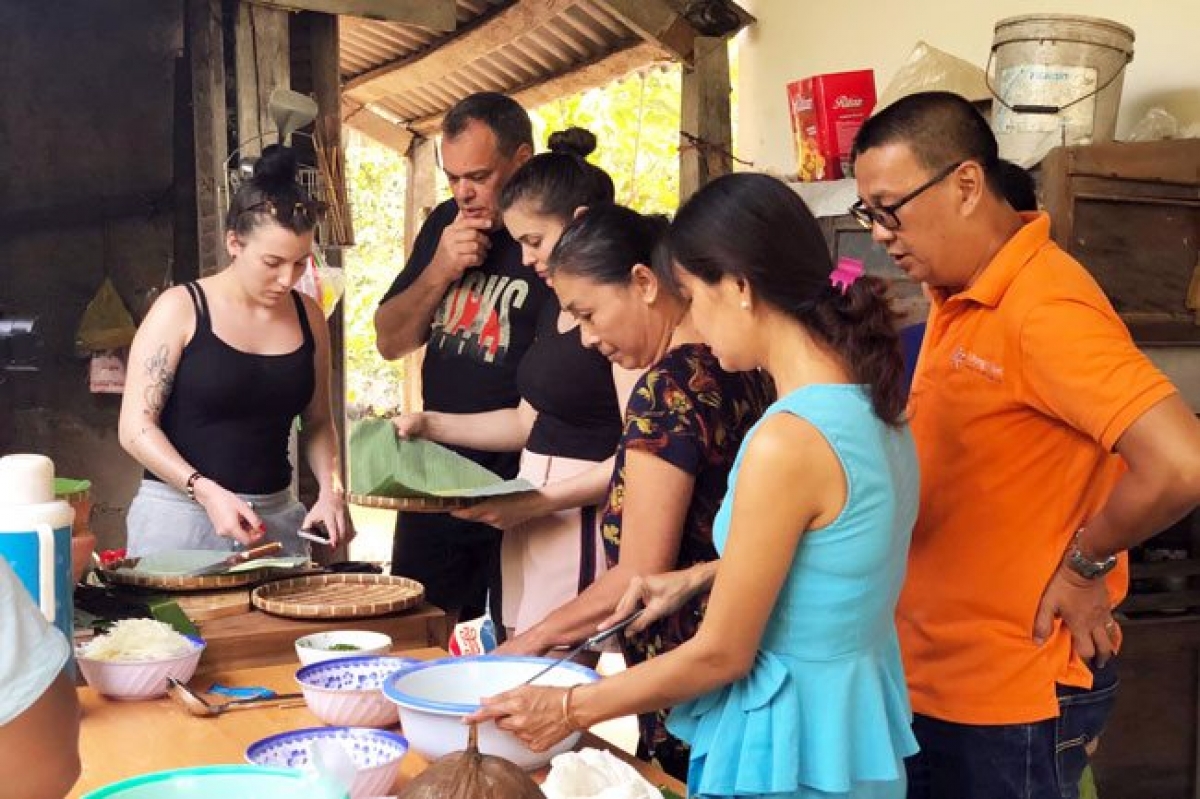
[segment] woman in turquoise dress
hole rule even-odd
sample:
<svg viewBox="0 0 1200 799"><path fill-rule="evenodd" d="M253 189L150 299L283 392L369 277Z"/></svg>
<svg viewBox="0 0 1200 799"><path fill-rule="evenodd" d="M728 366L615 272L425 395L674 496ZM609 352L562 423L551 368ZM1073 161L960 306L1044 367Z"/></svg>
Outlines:
<svg viewBox="0 0 1200 799"><path fill-rule="evenodd" d="M903 363L884 284L871 277L836 286L829 279L834 271L817 224L798 196L774 178L741 172L709 183L681 208L669 232L666 248L698 329L726 371L765 369L775 381L779 397L744 440L713 532L720 560L684 571L634 581L613 618L645 603L641 627L701 590L711 590L706 616L694 638L671 652L594 684L570 689L524 687L486 700L477 718L490 718L541 750L577 729L626 714L674 705L668 729L691 744L688 793L697 797L755 796L806 799L897 799L905 795L904 758L916 750L893 616L916 512L918 481L914 447L903 418Z"/></svg>

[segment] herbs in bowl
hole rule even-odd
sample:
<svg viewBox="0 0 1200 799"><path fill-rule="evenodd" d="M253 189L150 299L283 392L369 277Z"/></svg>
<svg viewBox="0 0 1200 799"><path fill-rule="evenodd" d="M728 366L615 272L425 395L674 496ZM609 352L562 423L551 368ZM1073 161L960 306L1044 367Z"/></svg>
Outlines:
<svg viewBox="0 0 1200 799"><path fill-rule="evenodd" d="M307 665L337 658L378 655L386 655L392 649L392 640L387 634L365 630L341 630L315 633L300 638L294 643L297 655L302 665Z"/></svg>

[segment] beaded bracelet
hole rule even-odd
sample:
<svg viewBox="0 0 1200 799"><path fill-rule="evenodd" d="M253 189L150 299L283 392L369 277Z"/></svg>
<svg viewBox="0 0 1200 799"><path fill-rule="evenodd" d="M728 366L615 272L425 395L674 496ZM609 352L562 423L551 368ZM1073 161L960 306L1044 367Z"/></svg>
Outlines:
<svg viewBox="0 0 1200 799"><path fill-rule="evenodd" d="M185 490L188 497L191 501L196 501L195 490L195 483L204 476L198 471L194 471L186 480Z"/></svg>

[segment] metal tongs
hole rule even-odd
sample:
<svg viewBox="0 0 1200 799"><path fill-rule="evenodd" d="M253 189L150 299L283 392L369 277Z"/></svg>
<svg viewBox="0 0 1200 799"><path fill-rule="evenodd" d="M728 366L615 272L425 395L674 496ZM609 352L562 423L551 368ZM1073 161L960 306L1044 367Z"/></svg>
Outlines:
<svg viewBox="0 0 1200 799"><path fill-rule="evenodd" d="M640 617L644 611L644 608L636 611L624 619L609 627L599 631L583 641L565 654L562 658L557 660L524 681L521 685L529 685L563 663L571 660L587 648L597 645L623 630Z"/></svg>

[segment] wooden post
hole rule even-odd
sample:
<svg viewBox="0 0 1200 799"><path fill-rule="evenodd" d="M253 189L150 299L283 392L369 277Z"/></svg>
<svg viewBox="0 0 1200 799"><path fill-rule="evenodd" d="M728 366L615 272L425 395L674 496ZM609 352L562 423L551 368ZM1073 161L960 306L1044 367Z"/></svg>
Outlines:
<svg viewBox="0 0 1200 799"><path fill-rule="evenodd" d="M227 135L223 32L221 22L221 0L189 0L187 7L187 39L191 76L196 198L196 230L198 249L198 271L201 276L215 273L225 265L224 233L225 199L223 191L228 144Z"/></svg>
<svg viewBox="0 0 1200 799"><path fill-rule="evenodd" d="M684 68L682 76L680 159L680 203L707 182L732 170L732 156L729 64L726 38L696 37L693 69Z"/></svg>
<svg viewBox="0 0 1200 799"><path fill-rule="evenodd" d="M237 89L237 121L239 157L256 157L265 146L276 142L277 132L269 114L268 102L271 92L277 88L290 88L290 66L288 24L289 11L264 7L242 0L238 5L235 39L235 54Z"/></svg>
<svg viewBox="0 0 1200 799"><path fill-rule="evenodd" d="M340 120L341 97L339 59L339 18L335 15L304 12L308 27L309 51L311 55L311 74L313 95L318 107L318 120L328 118ZM334 424L339 436L339 464L343 484L348 486L345 402L346 395L344 299L328 320L331 354L331 373L330 394ZM323 144L341 149L343 145L340 125L323 125L323 131L331 134ZM341 544L334 552L327 549L317 554L326 562L349 559L349 547ZM342 250L337 247L323 251L329 267L345 268ZM334 196L346 196L346 186L330 186Z"/></svg>
<svg viewBox="0 0 1200 799"><path fill-rule="evenodd" d="M422 225L436 204L436 141L431 137L414 138L408 155L404 241L406 255L411 252L417 235Z"/></svg>
<svg viewBox="0 0 1200 799"><path fill-rule="evenodd" d="M405 219L405 252L406 258L411 254L416 237L422 225L436 204L436 142L433 137L414 139L408 156ZM420 349L405 358L405 380L402 391L402 410L406 412L422 410L421 372L424 350Z"/></svg>

